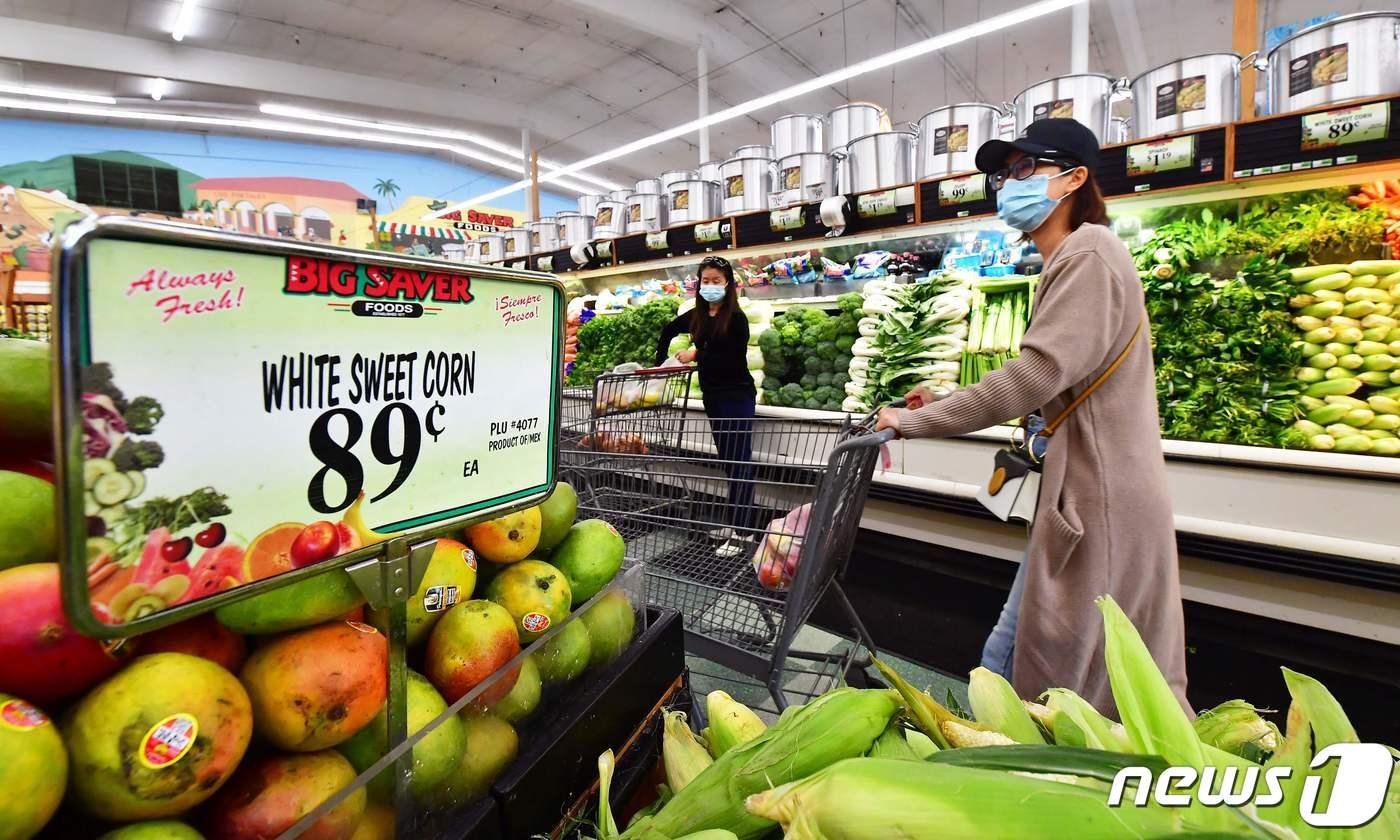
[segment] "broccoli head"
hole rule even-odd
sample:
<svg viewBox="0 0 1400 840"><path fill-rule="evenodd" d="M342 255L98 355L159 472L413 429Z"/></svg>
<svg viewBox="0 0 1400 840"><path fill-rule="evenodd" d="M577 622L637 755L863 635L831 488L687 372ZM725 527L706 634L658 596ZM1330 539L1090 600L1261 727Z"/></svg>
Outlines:
<svg viewBox="0 0 1400 840"><path fill-rule="evenodd" d="M780 379L786 374L787 368L786 363L780 360L766 357L763 369L765 376L775 379Z"/></svg>
<svg viewBox="0 0 1400 840"><path fill-rule="evenodd" d="M802 387L796 383L789 383L782 386L778 392L779 396L784 400L784 404L792 405L803 399L804 399Z"/></svg>
<svg viewBox="0 0 1400 840"><path fill-rule="evenodd" d="M765 374L764 378L761 385L762 389L767 392L776 392L781 388L782 384L779 376L772 376Z"/></svg>
<svg viewBox="0 0 1400 840"><path fill-rule="evenodd" d="M850 354L856 339L855 336L848 334L837 336L834 345L839 354Z"/></svg>
<svg viewBox="0 0 1400 840"><path fill-rule="evenodd" d="M784 317L789 322L801 323L802 315L809 310L805 305L799 304L795 304L787 308L783 315L778 317Z"/></svg>
<svg viewBox="0 0 1400 840"><path fill-rule="evenodd" d="M817 387L817 378L815 374L811 373L807 373L800 378L799 383L804 390L809 390Z"/></svg>
<svg viewBox="0 0 1400 840"><path fill-rule="evenodd" d="M823 403L819 400L814 398L806 399L802 407L811 410L821 410Z"/></svg>
<svg viewBox="0 0 1400 840"><path fill-rule="evenodd" d="M850 334L854 335L859 333L859 320L857 316L851 313L844 313L835 319L838 327L838 333L842 335Z"/></svg>
<svg viewBox="0 0 1400 840"><path fill-rule="evenodd" d="M803 342L803 332L801 326L790 321L779 328L780 338L781 343L786 346L791 347L800 346Z"/></svg>
<svg viewBox="0 0 1400 840"><path fill-rule="evenodd" d="M839 355L837 345L831 341L824 341L815 346L815 351L816 355L823 359L830 360L834 360Z"/></svg>
<svg viewBox="0 0 1400 840"><path fill-rule="evenodd" d="M820 325L829 320L829 316L824 312L818 309L811 309L803 307L801 313L801 320L804 326L815 326Z"/></svg>
<svg viewBox="0 0 1400 840"><path fill-rule="evenodd" d="M844 386L851 381L846 371L839 371L832 374L832 378L830 384L835 388L844 390Z"/></svg>
<svg viewBox="0 0 1400 840"><path fill-rule="evenodd" d="M838 296L836 300L836 304L842 312L850 313L859 311L863 308L864 300L862 293L850 292Z"/></svg>
<svg viewBox="0 0 1400 840"><path fill-rule="evenodd" d="M814 354L805 358L804 363L804 368L807 373L816 374L833 370L831 361Z"/></svg>
<svg viewBox="0 0 1400 840"><path fill-rule="evenodd" d="M118 469L123 471L152 469L161 465L164 459L163 449L159 444L153 441L139 441L132 438L125 438L111 458Z"/></svg>
<svg viewBox="0 0 1400 840"><path fill-rule="evenodd" d="M840 323L838 319L830 318L815 327L816 331L821 341L835 341L840 334Z"/></svg>
<svg viewBox="0 0 1400 840"><path fill-rule="evenodd" d="M828 372L824 372L816 375L816 382L818 386L829 386L833 384L833 380L834 374Z"/></svg>
<svg viewBox="0 0 1400 840"><path fill-rule="evenodd" d="M130 432L138 434L150 434L163 416L163 410L159 402L149 396L140 396L133 399L122 413Z"/></svg>
<svg viewBox="0 0 1400 840"><path fill-rule="evenodd" d="M822 410L832 412L839 412L842 410L841 405L841 400L830 400L822 406Z"/></svg>
<svg viewBox="0 0 1400 840"><path fill-rule="evenodd" d="M763 352L767 355L780 351L782 343L780 334L778 330L770 328L758 334L758 345Z"/></svg>
<svg viewBox="0 0 1400 840"><path fill-rule="evenodd" d="M833 365L834 372L844 372L849 370L853 357L850 353L839 353L835 359Z"/></svg>

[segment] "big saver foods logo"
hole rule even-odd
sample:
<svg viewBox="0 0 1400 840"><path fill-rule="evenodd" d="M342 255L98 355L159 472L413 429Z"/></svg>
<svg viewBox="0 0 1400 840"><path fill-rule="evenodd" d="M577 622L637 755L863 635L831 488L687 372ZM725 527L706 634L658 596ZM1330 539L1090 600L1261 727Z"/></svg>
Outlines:
<svg viewBox="0 0 1400 840"><path fill-rule="evenodd" d="M350 303L328 303L333 308L350 308L355 315L374 317L419 317L440 312L441 306L426 306L424 302L444 304L466 304L473 300L470 277L455 273L329 260L298 256L287 258L284 293L290 295L310 295L357 299Z"/></svg>

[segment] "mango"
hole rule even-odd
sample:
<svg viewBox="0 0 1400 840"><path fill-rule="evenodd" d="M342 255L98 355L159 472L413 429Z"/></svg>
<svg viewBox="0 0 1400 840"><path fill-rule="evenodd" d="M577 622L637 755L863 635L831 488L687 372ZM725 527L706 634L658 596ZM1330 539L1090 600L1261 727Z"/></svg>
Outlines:
<svg viewBox="0 0 1400 840"><path fill-rule="evenodd" d="M552 556L554 565L568 577L573 597L572 605L576 609L596 595L616 576L622 565L625 553L625 544L621 535L612 525L601 519L592 519L579 522L571 528L569 534Z"/></svg>
<svg viewBox="0 0 1400 840"><path fill-rule="evenodd" d="M0 404L5 416L0 425L0 452L9 457L27 457L49 462L53 461L50 367L51 351L48 342L3 338L0 342Z"/></svg>
<svg viewBox="0 0 1400 840"><path fill-rule="evenodd" d="M327 573L312 576L282 587L220 607L215 612L217 619L229 629L239 634L274 634L323 623L343 615L365 602L365 598L348 574L342 570L334 570Z"/></svg>
<svg viewBox="0 0 1400 840"><path fill-rule="evenodd" d="M260 840L279 836L302 818L350 785L356 774L349 762L333 749L302 754L273 754L253 760L239 770L230 784L211 804L206 815L205 828L209 840ZM316 840L350 840L366 810L367 792L361 787L315 822L301 837Z"/></svg>
<svg viewBox="0 0 1400 840"><path fill-rule="evenodd" d="M0 692L0 753L4 758L0 765L0 823L0 838L28 838L38 833L58 809L63 797L68 776L68 756L57 728L42 710L19 698Z"/></svg>
<svg viewBox="0 0 1400 840"><path fill-rule="evenodd" d="M415 797L420 799L435 790L458 765L467 746L466 735L460 718L453 714L427 735L412 748L412 766L409 789ZM371 722L339 747L340 752L348 758L358 774L363 772L388 752L387 707L379 712ZM407 686L407 733L411 737L447 710L447 704L428 680L420 674L409 671ZM386 802L392 799L393 785L392 770L381 773L370 782L370 790L376 800Z"/></svg>

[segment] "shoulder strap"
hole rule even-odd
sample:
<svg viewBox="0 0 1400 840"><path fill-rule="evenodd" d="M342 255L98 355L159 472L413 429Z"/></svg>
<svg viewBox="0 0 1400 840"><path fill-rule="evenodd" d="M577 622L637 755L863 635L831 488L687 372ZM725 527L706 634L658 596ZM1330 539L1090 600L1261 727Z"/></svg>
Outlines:
<svg viewBox="0 0 1400 840"><path fill-rule="evenodd" d="M1103 373L1099 376L1083 391L1038 434L1042 437L1051 437L1059 426L1086 400L1101 386L1108 381L1125 360L1137 342L1143 327L1143 322L1140 322L1126 345Z"/></svg>

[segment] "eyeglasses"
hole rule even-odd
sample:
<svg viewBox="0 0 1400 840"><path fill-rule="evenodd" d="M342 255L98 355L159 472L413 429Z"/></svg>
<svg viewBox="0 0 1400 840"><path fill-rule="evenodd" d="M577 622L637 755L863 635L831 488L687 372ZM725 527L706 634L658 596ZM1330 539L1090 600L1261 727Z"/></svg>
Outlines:
<svg viewBox="0 0 1400 840"><path fill-rule="evenodd" d="M1008 180L1022 180L1031 176L1040 165L1045 164L1058 166L1062 172L1071 170L1083 165L1077 162L1059 158L1049 158L1025 156L1018 159L1013 163L993 173L988 176L989 186L994 190L1000 190Z"/></svg>
<svg viewBox="0 0 1400 840"><path fill-rule="evenodd" d="M714 267L722 269L726 269L730 267L730 263L724 258L717 256L706 256L700 263L700 268L710 267Z"/></svg>

